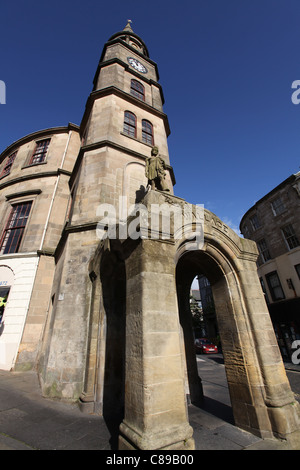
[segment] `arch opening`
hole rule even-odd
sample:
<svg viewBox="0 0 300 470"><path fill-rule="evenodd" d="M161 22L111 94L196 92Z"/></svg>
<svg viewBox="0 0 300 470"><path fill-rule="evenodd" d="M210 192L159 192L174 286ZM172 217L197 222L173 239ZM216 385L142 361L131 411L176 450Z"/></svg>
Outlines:
<svg viewBox="0 0 300 470"><path fill-rule="evenodd" d="M183 339L183 347L185 359L186 386L187 402L196 405L217 416L231 423L234 422L232 406L229 393L229 383L228 389L224 390L224 384L227 385L227 379L224 366L224 356L229 353L225 344L225 355L222 346L222 336L226 335L226 331L222 326L222 317L234 314L230 310L230 299L224 272L219 264L209 255L203 251L187 251L179 258L176 268L176 280L179 316ZM195 346L195 339L204 338L217 346L218 350L216 357L210 356L214 360L217 377L212 376L212 367L207 365L213 361L205 362L197 352ZM219 397L218 390L222 390L222 398Z"/></svg>

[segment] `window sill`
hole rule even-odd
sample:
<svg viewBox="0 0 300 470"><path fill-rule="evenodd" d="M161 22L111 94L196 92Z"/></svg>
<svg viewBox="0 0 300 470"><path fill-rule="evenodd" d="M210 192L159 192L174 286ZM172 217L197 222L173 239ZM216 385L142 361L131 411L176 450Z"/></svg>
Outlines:
<svg viewBox="0 0 300 470"><path fill-rule="evenodd" d="M42 161L44 162L29 164L27 164L22 167L21 166L21 170L26 169L24 168L29 168L41 165L47 164L47 161Z"/></svg>
<svg viewBox="0 0 300 470"><path fill-rule="evenodd" d="M31 258L38 257L38 253L36 252L19 252L15 253L3 254L0 255L0 259L3 260L13 258Z"/></svg>
<svg viewBox="0 0 300 470"><path fill-rule="evenodd" d="M123 132L120 132L121 135L133 140L141 144L143 144L150 148L152 148L154 144L149 144L135 137L133 137Z"/></svg>
<svg viewBox="0 0 300 470"><path fill-rule="evenodd" d="M10 175L10 172L4 175L0 176L0 181L6 177Z"/></svg>
<svg viewBox="0 0 300 470"><path fill-rule="evenodd" d="M300 250L300 246L299 246L292 248L288 248L287 254L290 255Z"/></svg>

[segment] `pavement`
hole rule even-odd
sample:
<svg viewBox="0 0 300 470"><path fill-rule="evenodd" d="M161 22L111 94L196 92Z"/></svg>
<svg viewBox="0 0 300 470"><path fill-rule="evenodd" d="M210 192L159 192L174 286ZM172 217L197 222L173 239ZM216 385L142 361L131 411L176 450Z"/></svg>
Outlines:
<svg viewBox="0 0 300 470"><path fill-rule="evenodd" d="M12 372L0 370L0 450L95 450L112 451L117 450L118 429L120 420L116 418L109 419L94 415L88 415L81 412L77 405L49 399L42 397L36 372ZM188 406L190 423L194 430L194 437L197 450L288 450L285 442L277 440L264 440L234 426L224 367L221 361L198 358L198 368L201 374L205 397L203 408L192 405Z"/></svg>

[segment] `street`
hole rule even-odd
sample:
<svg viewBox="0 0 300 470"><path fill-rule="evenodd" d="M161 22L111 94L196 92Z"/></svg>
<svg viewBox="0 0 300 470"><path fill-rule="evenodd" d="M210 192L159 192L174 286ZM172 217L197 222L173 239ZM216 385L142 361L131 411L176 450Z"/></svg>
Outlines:
<svg viewBox="0 0 300 470"><path fill-rule="evenodd" d="M197 354L197 359L198 373L202 380L204 398L203 402L200 406L190 405L188 406L190 424L193 427L196 450L206 450L210 449L221 450L237 450L241 449L258 450L288 450L280 441L268 439L264 440L235 426L229 393L224 362L222 354L201 355ZM299 370L295 371L287 370L287 375L296 398L300 402L300 367L296 366Z"/></svg>
<svg viewBox="0 0 300 470"><path fill-rule="evenodd" d="M229 394L226 376L223 355L220 353L216 354L206 355L197 354L198 373L202 380L203 388L205 397L207 397L220 402L227 406L231 407L230 397ZM298 402L300 401L300 366L296 366L299 370L292 370L286 369L287 376L289 380L292 389Z"/></svg>
<svg viewBox="0 0 300 470"><path fill-rule="evenodd" d="M17 373L5 371L0 371L0 450L32 450L36 449L45 450L106 450L117 449L120 422L118 418L86 414L82 413L77 405L43 398L41 392L37 374L32 371L24 373ZM192 427L196 450L289 450L284 442L269 439L264 440L238 428L234 424L222 354L208 356L202 355L197 356L198 371L202 379L205 398L202 406L188 405L189 422ZM288 371L288 375L294 392L299 400L300 382L300 373Z"/></svg>

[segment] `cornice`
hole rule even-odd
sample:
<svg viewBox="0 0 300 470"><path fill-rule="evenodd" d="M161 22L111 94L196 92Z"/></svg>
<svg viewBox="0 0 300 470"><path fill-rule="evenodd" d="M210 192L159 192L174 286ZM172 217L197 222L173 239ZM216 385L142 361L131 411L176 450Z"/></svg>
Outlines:
<svg viewBox="0 0 300 470"><path fill-rule="evenodd" d="M40 189L30 189L30 190L9 194L11 195L6 195L5 197L7 201L21 197L25 197L31 195L38 195L42 193L42 190Z"/></svg>
<svg viewBox="0 0 300 470"><path fill-rule="evenodd" d="M148 58L149 58L149 52L147 47L145 43L141 38L141 37L132 31L124 30L115 33L110 37L108 42L116 41L125 43L127 46L135 50L135 48L133 48L126 42L121 39L121 35L122 36L130 37L131 36L139 41L143 46L145 50L146 54L139 53L140 55L145 56Z"/></svg>
<svg viewBox="0 0 300 470"><path fill-rule="evenodd" d="M125 71L129 71L132 75L136 76L140 81L143 81L148 84L157 86L160 90L161 95L163 104L164 104L164 98L162 88L160 84L156 81L140 74L130 67L129 64L125 62L118 58L113 58L105 61L101 61L98 66L94 77L93 84L94 86L93 91L95 91L96 84L100 69L112 65L116 63L124 67ZM157 66L156 65L153 61L147 60L151 63L155 66ZM134 52L136 52L135 49ZM157 74L158 76L158 71Z"/></svg>
<svg viewBox="0 0 300 470"><path fill-rule="evenodd" d="M161 111L140 100L132 95L123 91L118 88L114 86L111 86L98 90L92 92L89 97L87 101L85 110L80 126L81 135L83 132L94 102L95 100L112 94L120 97L133 104L138 106L147 111L154 114L159 117L161 117L164 122L167 137L170 135L170 129L167 115Z"/></svg>
<svg viewBox="0 0 300 470"><path fill-rule="evenodd" d="M58 176L59 174L63 174L70 177L72 173L69 171L61 169L56 169L58 170L32 174L24 175L11 179L0 184L0 191L5 188L12 185L33 179L52 177Z"/></svg>
<svg viewBox="0 0 300 470"><path fill-rule="evenodd" d="M0 155L0 164L6 156L11 153L17 147L19 147L30 141L38 139L46 135L51 135L61 133L67 133L74 130L79 132L80 128L79 126L71 123L69 123L68 126L62 126L44 129L29 134L21 138L14 142L3 151Z"/></svg>
<svg viewBox="0 0 300 470"><path fill-rule="evenodd" d="M124 41L119 37L113 37L116 35L113 35L110 39L110 40L105 43L100 59L100 64L103 60L106 52L107 47L119 43L128 49L129 51L134 53L144 60L148 61L150 63L156 68L157 76L159 78L156 61L155 63L149 56L148 50L144 42L137 35L133 36L135 37L143 43L143 45L146 49L147 55L144 54L136 49L126 42Z"/></svg>
<svg viewBox="0 0 300 470"><path fill-rule="evenodd" d="M274 196L277 192L283 188L288 185L291 186L293 182L297 179L297 175L293 174L287 178L257 201L254 205L249 208L242 217L239 226L239 227L242 232L241 228L243 224L252 212L254 213L262 203L266 201L270 198Z"/></svg>
<svg viewBox="0 0 300 470"><path fill-rule="evenodd" d="M159 80L159 74L157 64L147 56L143 54L133 47L131 46L127 43L119 38L114 38L116 39L109 40L104 46L100 59L95 75L93 82L95 88L95 86L96 78L99 72L99 70L106 61L105 62L103 61L106 51L107 47L118 43L122 45L128 49L131 52L138 56L142 59L145 60L154 66L156 72L157 80ZM128 64L125 63L119 59L115 58L110 60L121 63L124 67L129 68ZM130 69L131 73L134 70ZM139 76L138 74L139 78L141 78L140 74Z"/></svg>

